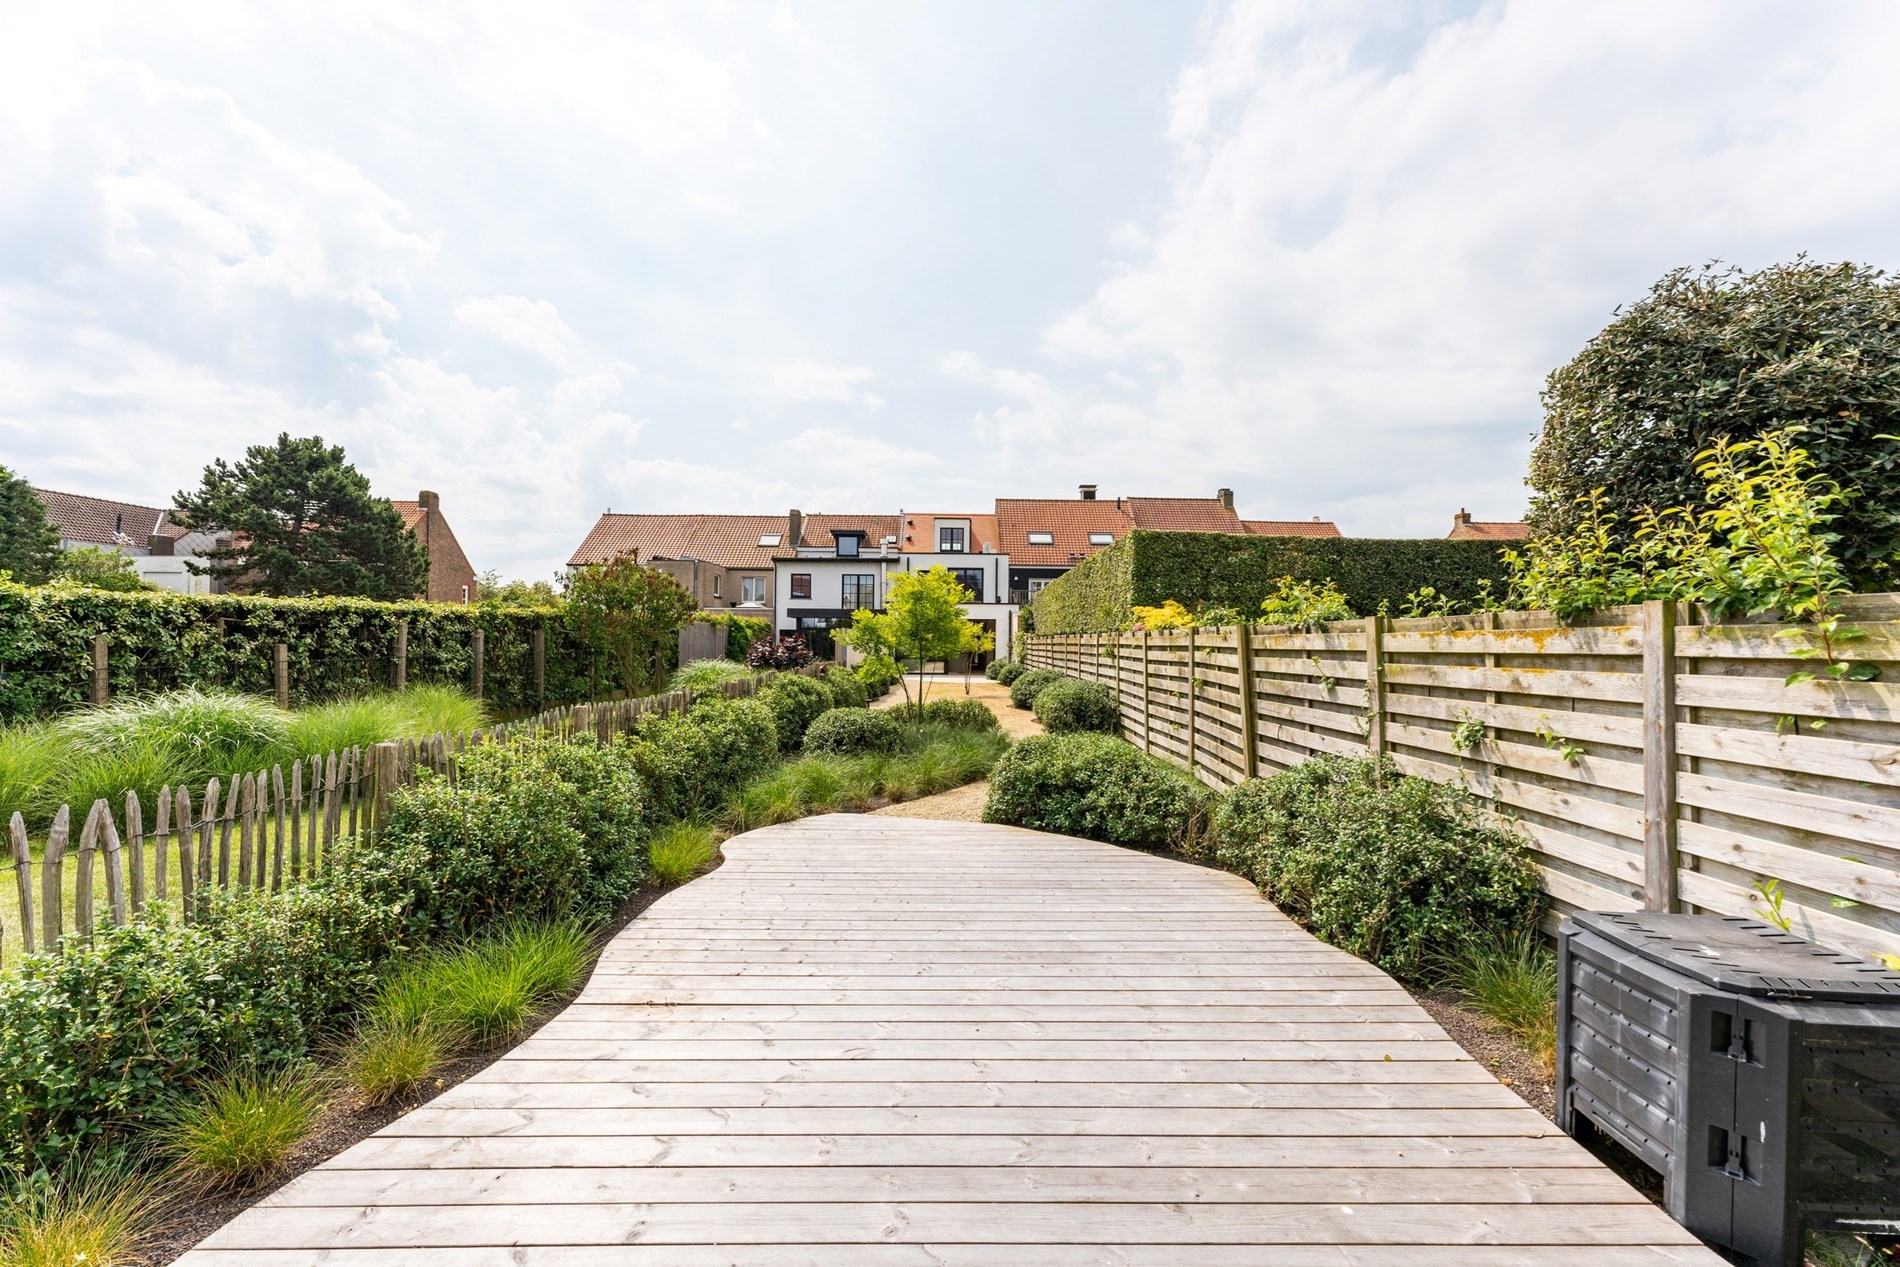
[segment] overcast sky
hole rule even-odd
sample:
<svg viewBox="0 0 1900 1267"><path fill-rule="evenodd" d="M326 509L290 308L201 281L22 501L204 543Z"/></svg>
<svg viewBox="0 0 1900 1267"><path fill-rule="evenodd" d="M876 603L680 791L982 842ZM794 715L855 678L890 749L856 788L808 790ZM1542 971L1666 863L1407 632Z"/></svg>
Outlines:
<svg viewBox="0 0 1900 1267"><path fill-rule="evenodd" d="M1206 494L1228 484L1249 517L1336 519L1349 535L1441 535L1461 504L1481 518L1517 518L1542 378L1667 268L1717 257L1756 266L1799 253L1890 265L1898 252L1900 5L1885 3L1183 3L1153 0L601 4L510 3L149 4L23 3L0 6L0 460L43 486L163 504L207 463L287 430L340 442L386 496L434 488L477 567L537 578L560 566L600 510L967 510L1001 495Z"/></svg>

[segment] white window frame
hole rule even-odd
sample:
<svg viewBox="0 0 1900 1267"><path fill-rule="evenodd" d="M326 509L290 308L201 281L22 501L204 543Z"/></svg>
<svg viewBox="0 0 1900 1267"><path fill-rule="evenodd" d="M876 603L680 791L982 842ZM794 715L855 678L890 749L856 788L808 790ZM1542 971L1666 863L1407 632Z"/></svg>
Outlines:
<svg viewBox="0 0 1900 1267"><path fill-rule="evenodd" d="M1049 531L1029 531L1027 535L1027 543L1032 546L1050 546L1054 545L1053 533Z"/></svg>
<svg viewBox="0 0 1900 1267"><path fill-rule="evenodd" d="M741 603L756 603L763 604L766 600L767 587L765 576L742 576L740 580L741 584L740 599Z"/></svg>

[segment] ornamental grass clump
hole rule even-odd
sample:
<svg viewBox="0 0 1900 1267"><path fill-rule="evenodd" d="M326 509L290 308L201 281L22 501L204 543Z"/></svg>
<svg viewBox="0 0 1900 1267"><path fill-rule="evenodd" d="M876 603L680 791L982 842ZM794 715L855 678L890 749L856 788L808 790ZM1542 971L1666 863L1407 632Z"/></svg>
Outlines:
<svg viewBox="0 0 1900 1267"><path fill-rule="evenodd" d="M146 1261L137 1251L155 1222L168 1194L163 1178L137 1170L122 1161L105 1161L89 1153L67 1157L56 1169L17 1178L0 1201L0 1267L129 1267Z"/></svg>
<svg viewBox="0 0 1900 1267"><path fill-rule="evenodd" d="M161 1109L155 1134L156 1144L194 1182L213 1187L250 1187L278 1173L298 1143L305 1138L330 1101L332 1082L303 1063L268 1069L244 1068L213 1079Z"/></svg>
<svg viewBox="0 0 1900 1267"><path fill-rule="evenodd" d="M1558 984L1556 956L1539 930L1527 929L1496 936L1476 936L1463 940L1439 956L1430 967L1469 1004L1533 1053L1548 1075L1554 1074L1556 1039L1555 1005Z"/></svg>
<svg viewBox="0 0 1900 1267"><path fill-rule="evenodd" d="M565 920L544 923L516 922L482 938L417 953L381 984L367 1015L371 1024L394 1030L437 1030L478 1047L490 1047L514 1038L528 1027L542 1002L577 985L590 953L591 939L583 925Z"/></svg>
<svg viewBox="0 0 1900 1267"><path fill-rule="evenodd" d="M688 662L675 671L665 682L663 690L669 692L689 689L697 693L715 690L726 682L755 676L757 671L730 659L703 659Z"/></svg>
<svg viewBox="0 0 1900 1267"><path fill-rule="evenodd" d="M430 1022L392 1023L370 1020L359 1027L337 1054L337 1073L371 1108L392 1103L414 1092L453 1053L463 1037L452 1026Z"/></svg>
<svg viewBox="0 0 1900 1267"><path fill-rule="evenodd" d="M662 884L682 883L695 877L708 868L718 856L719 836L715 828L701 823L681 821L669 824L654 833L648 844L648 872L654 882Z"/></svg>
<svg viewBox="0 0 1900 1267"><path fill-rule="evenodd" d="M1432 963L1470 938L1511 936L1534 928L1545 904L1526 841L1489 823L1480 804L1461 789L1400 773L1392 761L1322 755L1272 777L1243 782L1224 799L1215 818L1215 858L1221 865L1256 882L1269 897L1325 939L1403 978L1418 980L1428 975Z"/></svg>

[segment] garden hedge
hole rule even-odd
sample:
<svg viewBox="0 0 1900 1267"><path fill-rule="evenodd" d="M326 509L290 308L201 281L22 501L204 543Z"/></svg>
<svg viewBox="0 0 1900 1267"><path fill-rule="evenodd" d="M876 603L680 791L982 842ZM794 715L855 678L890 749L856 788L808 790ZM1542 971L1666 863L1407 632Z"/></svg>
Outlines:
<svg viewBox="0 0 1900 1267"><path fill-rule="evenodd" d="M1157 606L1173 598L1194 612L1209 606L1230 606L1246 614L1255 613L1278 577L1335 582L1357 614L1372 615L1384 608L1397 615L1407 595L1426 585L1457 602L1475 598L1486 580L1498 595L1508 589L1508 572L1497 542L1438 539L1314 538L1249 537L1230 534L1135 531L1043 588L1028 612L1028 625L1037 633L1100 632L1130 627L1132 606Z"/></svg>
<svg viewBox="0 0 1900 1267"><path fill-rule="evenodd" d="M194 596L156 592L114 592L66 586L27 587L0 580L0 721L43 717L86 702L91 678L91 641L100 632L107 636L110 685L114 695L191 686L220 686L269 696L273 690L272 645L281 641L289 646L289 682L293 703L391 686L398 622L408 620L407 681L467 686L471 680L473 630L484 630L484 697L498 712L579 701L594 693L594 655L567 631L558 608L471 606L414 602L388 603L349 598L283 599L224 595ZM537 700L533 674L532 633L546 629L545 698Z"/></svg>

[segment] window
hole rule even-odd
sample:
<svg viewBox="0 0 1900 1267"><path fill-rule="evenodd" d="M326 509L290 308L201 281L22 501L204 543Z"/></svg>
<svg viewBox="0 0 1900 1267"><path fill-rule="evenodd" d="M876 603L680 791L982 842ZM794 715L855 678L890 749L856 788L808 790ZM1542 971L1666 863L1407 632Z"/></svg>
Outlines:
<svg viewBox="0 0 1900 1267"><path fill-rule="evenodd" d="M790 579L790 597L796 599L810 599L812 595L812 579L811 574L791 574Z"/></svg>
<svg viewBox="0 0 1900 1267"><path fill-rule="evenodd" d="M873 574L848 574L843 577L843 606L848 609L873 608L877 607L877 576Z"/></svg>
<svg viewBox="0 0 1900 1267"><path fill-rule="evenodd" d="M763 604L766 600L766 578L759 576L746 576L740 578L741 589L740 596L741 602Z"/></svg>
<svg viewBox="0 0 1900 1267"><path fill-rule="evenodd" d="M940 527L938 533L938 551L945 553L962 553L966 551L966 529L962 527Z"/></svg>
<svg viewBox="0 0 1900 1267"><path fill-rule="evenodd" d="M836 537L836 553L839 558L859 558L862 538L861 534L841 534Z"/></svg>
<svg viewBox="0 0 1900 1267"><path fill-rule="evenodd" d="M1028 545L1054 545L1052 532L1044 531L1032 531L1027 534Z"/></svg>
<svg viewBox="0 0 1900 1267"><path fill-rule="evenodd" d="M1113 544L1114 540L1113 534L1108 532L1092 532L1088 534L1089 544L1095 546L1104 546Z"/></svg>
<svg viewBox="0 0 1900 1267"><path fill-rule="evenodd" d="M972 594L971 602L983 602L985 572L981 569L952 569L952 573L956 580Z"/></svg>
<svg viewBox="0 0 1900 1267"><path fill-rule="evenodd" d="M782 534L763 534L758 539L758 545L761 547L777 547L781 545L783 539Z"/></svg>
<svg viewBox="0 0 1900 1267"><path fill-rule="evenodd" d="M720 575L715 573L712 578L712 594L714 598L722 598L722 579Z"/></svg>
<svg viewBox="0 0 1900 1267"><path fill-rule="evenodd" d="M1028 593L1032 601L1050 582L1050 578L1030 578L1027 583Z"/></svg>

